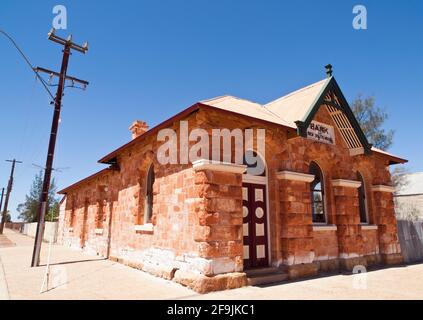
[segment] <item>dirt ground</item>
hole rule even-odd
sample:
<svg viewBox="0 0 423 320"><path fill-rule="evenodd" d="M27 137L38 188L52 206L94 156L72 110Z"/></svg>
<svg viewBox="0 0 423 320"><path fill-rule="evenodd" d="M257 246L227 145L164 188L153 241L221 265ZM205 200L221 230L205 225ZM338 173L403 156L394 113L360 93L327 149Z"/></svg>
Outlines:
<svg viewBox="0 0 423 320"><path fill-rule="evenodd" d="M358 275L344 274L338 274L294 282L287 282L259 287L252 286L200 295L176 283L155 277L143 272L97 257L89 256L78 251L56 245L52 246L51 257L51 265L48 289L44 284L43 293L40 292L46 272L45 264L48 252L48 244L43 244L42 259L42 266L37 268L30 268L33 239L6 229L5 235L12 244L3 239L4 246L0 246L0 299L155 299L279 299L283 300L300 299L423 299L423 264L419 264L381 269Z"/></svg>

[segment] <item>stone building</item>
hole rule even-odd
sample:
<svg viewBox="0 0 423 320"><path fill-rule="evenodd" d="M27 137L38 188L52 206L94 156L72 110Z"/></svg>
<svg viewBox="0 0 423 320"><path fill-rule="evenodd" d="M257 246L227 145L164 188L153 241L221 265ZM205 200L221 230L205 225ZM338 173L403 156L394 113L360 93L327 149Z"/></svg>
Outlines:
<svg viewBox="0 0 423 320"><path fill-rule="evenodd" d="M180 283L200 292L205 292L313 275L328 270L351 270L356 266L400 263L402 259L398 238L389 166L407 161L371 146L361 130L334 77L329 77L264 105L231 96L225 96L197 103L151 129L144 122L138 121L131 126L132 140L98 161L108 167L60 191L64 196L60 218L60 242L70 247L79 248ZM235 143L237 131L253 130L252 140L245 138L245 150L251 157L240 157L230 148L225 150L225 140L231 148ZM171 132L181 139L164 153L177 163L165 163L159 157L160 149L170 142ZM207 138L210 151L198 147L199 138ZM216 138L216 129L228 129L230 136ZM190 134L199 127L207 135ZM253 170L260 164L265 169L258 173ZM265 149L258 150L263 141ZM187 162L187 149L191 153Z"/></svg>

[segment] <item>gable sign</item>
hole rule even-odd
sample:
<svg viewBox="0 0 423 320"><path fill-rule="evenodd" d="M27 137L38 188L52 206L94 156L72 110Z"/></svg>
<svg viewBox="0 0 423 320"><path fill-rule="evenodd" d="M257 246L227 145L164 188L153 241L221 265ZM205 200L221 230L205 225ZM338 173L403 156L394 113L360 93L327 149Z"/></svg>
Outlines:
<svg viewBox="0 0 423 320"><path fill-rule="evenodd" d="M315 121L312 121L307 129L307 138L318 141L324 143L331 144L335 144L335 138L334 129L332 126Z"/></svg>

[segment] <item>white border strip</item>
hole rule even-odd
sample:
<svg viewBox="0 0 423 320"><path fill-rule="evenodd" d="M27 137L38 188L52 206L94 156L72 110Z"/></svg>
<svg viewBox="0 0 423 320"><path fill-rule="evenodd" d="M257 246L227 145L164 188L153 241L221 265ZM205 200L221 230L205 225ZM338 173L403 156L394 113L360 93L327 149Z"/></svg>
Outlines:
<svg viewBox="0 0 423 320"><path fill-rule="evenodd" d="M358 188L360 187L362 183L359 181L352 180L338 179L334 179L336 180L332 180L332 186L337 187L345 187L354 188Z"/></svg>
<svg viewBox="0 0 423 320"><path fill-rule="evenodd" d="M244 173L247 169L247 165L241 165L230 163L215 161L213 161L205 159L201 159L193 162L193 167L195 171L206 170L219 171L231 173L236 173L240 174Z"/></svg>
<svg viewBox="0 0 423 320"><path fill-rule="evenodd" d="M283 180L289 180L307 182L312 182L315 178L315 176L311 174L300 173L296 172L288 171L282 171L277 173L277 178Z"/></svg>
<svg viewBox="0 0 423 320"><path fill-rule="evenodd" d="M386 192L391 193L395 192L395 187L386 185L376 185L372 186L372 191Z"/></svg>
<svg viewBox="0 0 423 320"><path fill-rule="evenodd" d="M267 177L265 176L253 176L255 175L244 174L242 178L242 180L244 183L261 184L267 184Z"/></svg>
<svg viewBox="0 0 423 320"><path fill-rule="evenodd" d="M337 226L335 225L313 225L313 231L335 231L337 230Z"/></svg>
<svg viewBox="0 0 423 320"><path fill-rule="evenodd" d="M377 230L378 228L378 226L376 225L361 225L361 229L364 230Z"/></svg>
<svg viewBox="0 0 423 320"><path fill-rule="evenodd" d="M154 227L152 223L149 223L141 225L136 225L134 226L134 230L137 231L152 232L154 229Z"/></svg>

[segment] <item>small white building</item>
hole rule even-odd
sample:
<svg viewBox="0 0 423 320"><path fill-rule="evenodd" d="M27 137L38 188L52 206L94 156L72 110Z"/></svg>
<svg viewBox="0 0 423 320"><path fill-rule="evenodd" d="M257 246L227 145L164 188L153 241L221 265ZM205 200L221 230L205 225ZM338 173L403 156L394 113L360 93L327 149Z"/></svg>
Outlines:
<svg viewBox="0 0 423 320"><path fill-rule="evenodd" d="M394 200L395 198L396 211L398 219L406 219L423 220L423 172L419 172L417 173L407 174L404 176L405 180L405 185L401 187L396 191Z"/></svg>

